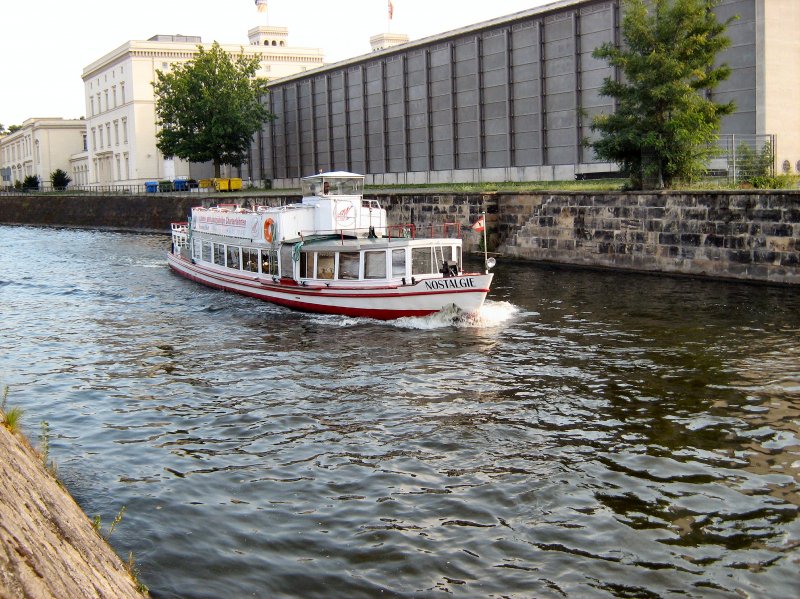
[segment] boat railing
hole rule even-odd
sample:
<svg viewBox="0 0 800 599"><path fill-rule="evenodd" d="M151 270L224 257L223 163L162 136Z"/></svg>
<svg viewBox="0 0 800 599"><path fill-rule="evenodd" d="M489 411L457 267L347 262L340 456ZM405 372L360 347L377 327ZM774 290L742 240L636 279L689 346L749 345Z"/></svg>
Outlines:
<svg viewBox="0 0 800 599"><path fill-rule="evenodd" d="M311 236L317 237L322 236L339 237L343 242L345 238L362 237L370 237L374 238L381 237L392 239L431 239L461 237L461 224L454 222L449 222L437 225L433 224L418 228L415 224L410 223L380 227L355 228L328 230L301 231L297 233L302 241Z"/></svg>
<svg viewBox="0 0 800 599"><path fill-rule="evenodd" d="M425 238L433 239L440 238L461 238L461 227L460 223L454 222L446 222L438 225L431 223L430 225L419 227L412 223L387 226L387 236L390 238L412 238L410 239Z"/></svg>
<svg viewBox="0 0 800 599"><path fill-rule="evenodd" d="M176 223L171 223L171 229L173 244L176 249L181 248L187 248L189 245L189 222L178 222Z"/></svg>

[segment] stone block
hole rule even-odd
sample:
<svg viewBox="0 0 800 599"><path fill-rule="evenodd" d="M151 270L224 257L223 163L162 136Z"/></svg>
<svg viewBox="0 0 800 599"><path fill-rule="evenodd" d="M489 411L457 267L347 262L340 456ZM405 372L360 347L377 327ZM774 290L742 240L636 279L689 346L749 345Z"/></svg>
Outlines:
<svg viewBox="0 0 800 599"><path fill-rule="evenodd" d="M752 211L751 216L753 220L761 221L774 222L780 222L782 218L782 211L774 209L758 209Z"/></svg>
<svg viewBox="0 0 800 599"><path fill-rule="evenodd" d="M753 251L753 261L757 263L776 264L780 264L780 254L781 253L763 249Z"/></svg>
<svg viewBox="0 0 800 599"><path fill-rule="evenodd" d="M794 228L791 224L783 223L769 223L762 226L762 231L764 235L771 236L792 237L794 232Z"/></svg>
<svg viewBox="0 0 800 599"><path fill-rule="evenodd" d="M751 251L743 250L733 250L728 253L728 257L730 261L743 264L748 264L753 262L753 254Z"/></svg>
<svg viewBox="0 0 800 599"><path fill-rule="evenodd" d="M661 233L658 237L658 243L661 245L674 245L680 243L680 235L673 233Z"/></svg>
<svg viewBox="0 0 800 599"><path fill-rule="evenodd" d="M702 235L695 233L681 233L681 243L684 245L694 246L698 246L702 244L703 239Z"/></svg>

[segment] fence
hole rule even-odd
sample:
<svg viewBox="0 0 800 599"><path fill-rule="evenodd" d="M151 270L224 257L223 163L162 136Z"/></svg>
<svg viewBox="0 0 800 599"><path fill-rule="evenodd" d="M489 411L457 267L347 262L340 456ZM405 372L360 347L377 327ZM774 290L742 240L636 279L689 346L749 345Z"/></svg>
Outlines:
<svg viewBox="0 0 800 599"><path fill-rule="evenodd" d="M724 134L719 136L718 143L721 153L711 161L710 169L712 176L724 177L732 181L734 185L741 181L746 181L756 177L775 176L775 160L776 136L772 134L757 135L751 134Z"/></svg>
<svg viewBox="0 0 800 599"><path fill-rule="evenodd" d="M194 180L178 180L173 182L165 181L137 184L103 185L99 184L83 185L75 185L71 184L65 189L56 189L49 180L40 182L38 189L20 189L10 186L0 187L0 194L11 195L17 195L21 193L57 193L66 192L71 194L90 195L133 195L158 193L181 194L204 192L216 192L215 187L202 187ZM272 189L271 180L248 181L242 181L242 191L257 189Z"/></svg>

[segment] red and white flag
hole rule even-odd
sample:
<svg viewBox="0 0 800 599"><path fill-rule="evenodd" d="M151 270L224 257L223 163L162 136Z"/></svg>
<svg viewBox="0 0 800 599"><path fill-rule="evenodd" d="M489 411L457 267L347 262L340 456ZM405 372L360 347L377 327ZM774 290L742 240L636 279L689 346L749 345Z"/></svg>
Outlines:
<svg viewBox="0 0 800 599"><path fill-rule="evenodd" d="M388 18L391 20L393 17L393 4L391 0L388 0Z"/></svg>
<svg viewBox="0 0 800 599"><path fill-rule="evenodd" d="M476 231L477 232L483 232L485 228L485 218L486 217L482 216L472 225L472 229Z"/></svg>

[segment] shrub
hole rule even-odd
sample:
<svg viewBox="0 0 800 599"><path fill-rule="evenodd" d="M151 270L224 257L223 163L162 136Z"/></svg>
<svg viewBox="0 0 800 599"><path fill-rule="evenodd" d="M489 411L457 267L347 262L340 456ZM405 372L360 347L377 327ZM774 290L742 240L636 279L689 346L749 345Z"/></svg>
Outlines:
<svg viewBox="0 0 800 599"><path fill-rule="evenodd" d="M757 189L791 189L797 187L798 183L798 177L788 174L780 174L782 175L770 176L766 176L754 177L750 179L750 183Z"/></svg>
<svg viewBox="0 0 800 599"><path fill-rule="evenodd" d="M756 183L755 179L771 178L773 170L774 155L771 142L766 141L760 150L754 149L744 143L739 145L736 151L736 166L741 180L749 182L755 187L761 187Z"/></svg>
<svg viewBox="0 0 800 599"><path fill-rule="evenodd" d="M63 190L67 188L72 179L65 171L59 168L54 171L50 174L51 181L54 189L59 190Z"/></svg>
<svg viewBox="0 0 800 599"><path fill-rule="evenodd" d="M158 186L159 192L170 192L174 190L174 187L172 181L167 180L163 180L158 182Z"/></svg>
<svg viewBox="0 0 800 599"><path fill-rule="evenodd" d="M38 191L40 184L39 177L36 175L29 175L25 177L21 187L25 190L29 190Z"/></svg>

